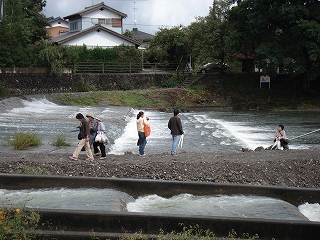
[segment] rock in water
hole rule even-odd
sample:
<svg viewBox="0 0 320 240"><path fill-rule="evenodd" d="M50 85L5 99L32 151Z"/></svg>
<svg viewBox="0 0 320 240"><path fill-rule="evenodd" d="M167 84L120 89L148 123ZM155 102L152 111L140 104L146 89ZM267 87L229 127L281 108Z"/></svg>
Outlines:
<svg viewBox="0 0 320 240"><path fill-rule="evenodd" d="M260 146L258 147L253 151L263 151L264 149L264 147Z"/></svg>
<svg viewBox="0 0 320 240"><path fill-rule="evenodd" d="M249 152L252 151L248 148L242 148L242 152Z"/></svg>

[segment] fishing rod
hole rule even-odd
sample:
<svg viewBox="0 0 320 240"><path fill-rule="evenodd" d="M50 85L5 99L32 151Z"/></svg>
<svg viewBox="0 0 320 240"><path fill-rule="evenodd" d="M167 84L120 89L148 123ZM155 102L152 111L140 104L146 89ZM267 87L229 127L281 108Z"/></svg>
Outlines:
<svg viewBox="0 0 320 240"><path fill-rule="evenodd" d="M298 136L290 139L291 140L293 140L304 136L309 135L316 132L320 131L320 129L316 129L318 130L315 130L311 132L304 134Z"/></svg>

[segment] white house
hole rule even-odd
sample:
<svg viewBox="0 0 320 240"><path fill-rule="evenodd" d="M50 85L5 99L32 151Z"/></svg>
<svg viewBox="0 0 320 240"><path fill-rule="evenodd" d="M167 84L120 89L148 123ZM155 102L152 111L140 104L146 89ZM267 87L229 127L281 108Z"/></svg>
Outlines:
<svg viewBox="0 0 320 240"><path fill-rule="evenodd" d="M89 7L87 7L83 10L65 17L64 18L69 20L69 30L68 32L52 38L51 41L60 45L79 46L86 45L88 48L99 47L107 48L122 45L133 46L137 48L140 44L139 42L123 35L123 18L127 17L127 15L108 6L107 7L103 2Z"/></svg>

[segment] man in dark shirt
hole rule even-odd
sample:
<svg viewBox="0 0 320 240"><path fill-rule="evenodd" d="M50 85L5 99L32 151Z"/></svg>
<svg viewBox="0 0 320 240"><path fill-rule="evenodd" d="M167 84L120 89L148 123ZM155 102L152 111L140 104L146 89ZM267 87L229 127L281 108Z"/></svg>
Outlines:
<svg viewBox="0 0 320 240"><path fill-rule="evenodd" d="M180 110L176 109L174 111L174 116L170 118L169 122L168 123L168 127L171 131L172 139L173 139L172 146L171 154L174 155L176 154L177 148L182 135L184 134L182 127L181 119L179 117Z"/></svg>
<svg viewBox="0 0 320 240"><path fill-rule="evenodd" d="M76 116L76 120L77 119L81 122L80 129L81 138L82 138L79 143L77 148L72 156L70 156L70 159L76 161L78 160L78 156L80 152L83 147L85 148L87 155L87 159L85 160L94 160L91 149L89 143L90 133L89 124L82 114L80 113L79 112Z"/></svg>

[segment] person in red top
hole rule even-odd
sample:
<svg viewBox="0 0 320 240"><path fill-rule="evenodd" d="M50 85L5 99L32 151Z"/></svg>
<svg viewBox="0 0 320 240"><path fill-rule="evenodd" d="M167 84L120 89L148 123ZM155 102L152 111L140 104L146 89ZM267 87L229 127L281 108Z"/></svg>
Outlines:
<svg viewBox="0 0 320 240"><path fill-rule="evenodd" d="M81 122L80 129L81 139L77 147L72 156L68 157L72 160L77 162L79 154L80 153L82 148L84 147L86 151L87 155L87 159L85 160L94 160L93 156L89 143L90 133L89 124L82 114L80 113L79 112L76 116L76 120L77 119Z"/></svg>

